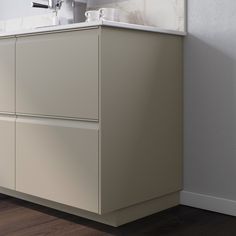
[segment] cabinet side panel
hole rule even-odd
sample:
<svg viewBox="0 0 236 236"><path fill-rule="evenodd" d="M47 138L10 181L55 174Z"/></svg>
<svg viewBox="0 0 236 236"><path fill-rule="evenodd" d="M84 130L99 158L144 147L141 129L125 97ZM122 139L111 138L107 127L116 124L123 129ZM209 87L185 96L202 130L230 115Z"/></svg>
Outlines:
<svg viewBox="0 0 236 236"><path fill-rule="evenodd" d="M182 38L177 36L121 29L102 28L101 50L101 115L101 213L105 213L178 191L182 188Z"/></svg>

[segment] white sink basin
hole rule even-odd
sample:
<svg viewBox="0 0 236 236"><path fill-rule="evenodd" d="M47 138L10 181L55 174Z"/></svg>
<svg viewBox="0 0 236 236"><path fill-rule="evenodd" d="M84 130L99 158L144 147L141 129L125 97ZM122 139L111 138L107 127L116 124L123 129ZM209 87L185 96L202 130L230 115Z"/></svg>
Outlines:
<svg viewBox="0 0 236 236"><path fill-rule="evenodd" d="M51 13L47 14L34 16L30 16L26 17L16 18L4 21L0 21L0 33L4 33L11 32L26 30L44 27L55 26L59 24L59 21L57 16L53 13Z"/></svg>

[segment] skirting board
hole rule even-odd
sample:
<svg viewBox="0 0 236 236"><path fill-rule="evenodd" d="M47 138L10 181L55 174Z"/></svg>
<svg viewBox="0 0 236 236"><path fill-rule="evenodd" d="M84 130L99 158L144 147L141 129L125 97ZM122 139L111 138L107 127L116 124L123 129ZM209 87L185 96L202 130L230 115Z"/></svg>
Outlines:
<svg viewBox="0 0 236 236"><path fill-rule="evenodd" d="M85 218L105 224L112 226L117 227L136 220L156 213L169 208L179 205L180 200L179 197L179 192L172 193L161 197L126 208L107 214L103 215L99 215L75 208L54 202L43 199L11 190L0 187L0 193L4 194L21 199L41 205L65 212Z"/></svg>
<svg viewBox="0 0 236 236"><path fill-rule="evenodd" d="M185 191L182 191L180 195L180 203L183 205L194 207L202 209L216 212L229 215L236 216L236 201L231 200L208 195Z"/></svg>

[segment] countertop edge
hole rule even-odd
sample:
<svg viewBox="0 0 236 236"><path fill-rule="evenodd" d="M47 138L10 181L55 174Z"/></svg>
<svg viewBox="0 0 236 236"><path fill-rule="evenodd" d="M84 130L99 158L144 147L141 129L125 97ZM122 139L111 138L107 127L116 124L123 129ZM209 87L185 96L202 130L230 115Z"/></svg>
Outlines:
<svg viewBox="0 0 236 236"><path fill-rule="evenodd" d="M170 30L152 26L139 25L120 22L107 21L101 20L103 21L93 22L85 22L72 24L55 26L41 27L33 29L22 30L11 32L0 33L0 39L3 38L8 38L24 36L38 34L43 34L70 30L74 30L94 28L98 28L99 26L103 26L128 29L144 31L168 34L179 36L185 36L188 34L185 32L173 30Z"/></svg>
<svg viewBox="0 0 236 236"><path fill-rule="evenodd" d="M171 34L179 36L186 36L187 34L186 32L174 30L163 29L163 28L152 26L140 25L127 23L119 22L106 21L102 21L101 25L106 26L121 28L123 28L137 30L152 32L160 33Z"/></svg>

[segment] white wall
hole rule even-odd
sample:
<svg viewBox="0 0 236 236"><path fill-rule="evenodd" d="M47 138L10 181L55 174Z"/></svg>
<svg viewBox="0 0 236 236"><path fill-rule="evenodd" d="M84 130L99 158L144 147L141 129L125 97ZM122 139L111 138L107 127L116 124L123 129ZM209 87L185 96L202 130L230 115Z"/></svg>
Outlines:
<svg viewBox="0 0 236 236"><path fill-rule="evenodd" d="M3 20L15 18L19 17L32 15L43 14L48 12L48 10L42 9L37 9L31 8L31 2L34 0L0 0L0 20ZM35 0L36 2L38 1L36 0Z"/></svg>
<svg viewBox="0 0 236 236"><path fill-rule="evenodd" d="M89 0L88 5L92 7L115 7L120 9L129 14L129 22L142 24L156 26L164 28L184 31L185 9L185 0Z"/></svg>
<svg viewBox="0 0 236 236"><path fill-rule="evenodd" d="M236 215L236 26L236 0L188 0L188 28L189 34L186 38L185 43L185 150L184 183L184 190L182 198L182 203L194 206Z"/></svg>
<svg viewBox="0 0 236 236"><path fill-rule="evenodd" d="M112 7L117 7L121 9L125 12L129 14L129 20L133 23L137 23L149 25L158 26L164 28L176 30L184 30L184 0L87 0L89 8L96 8L109 6ZM0 20L4 20L23 16L36 15L41 15L48 12L48 10L40 9L34 9L30 7L32 0L0 0ZM41 0L35 0L37 2ZM78 1L83 1L81 0L75 0Z"/></svg>

